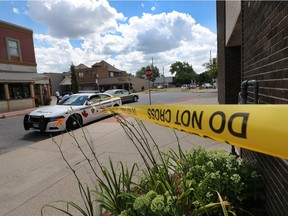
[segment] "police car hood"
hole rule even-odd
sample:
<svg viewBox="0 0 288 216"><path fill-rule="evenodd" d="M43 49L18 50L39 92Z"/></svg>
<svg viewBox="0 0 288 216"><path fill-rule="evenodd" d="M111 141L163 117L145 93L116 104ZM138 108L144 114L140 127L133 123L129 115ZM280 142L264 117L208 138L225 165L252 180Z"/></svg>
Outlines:
<svg viewBox="0 0 288 216"><path fill-rule="evenodd" d="M49 117L62 116L60 115L69 114L67 113L72 112L78 110L78 109L83 106L70 106L58 105L55 105L51 106L40 108L30 113L30 115L36 116L40 116Z"/></svg>

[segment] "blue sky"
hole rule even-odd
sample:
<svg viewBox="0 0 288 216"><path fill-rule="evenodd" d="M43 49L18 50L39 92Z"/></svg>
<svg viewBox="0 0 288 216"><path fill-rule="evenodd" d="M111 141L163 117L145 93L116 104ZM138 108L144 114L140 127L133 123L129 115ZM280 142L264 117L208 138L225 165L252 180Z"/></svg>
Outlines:
<svg viewBox="0 0 288 216"><path fill-rule="evenodd" d="M6 1L0 0L0 20L26 27L33 30L35 51L38 73L49 72L67 72L72 61L75 65L82 63L89 67L94 63L104 60L113 65L117 68L135 74L138 69L151 63L152 58L154 63L160 70L164 70L166 76L169 76L170 65L177 61L187 62L192 65L196 73L204 72L203 64L209 60L211 49L212 57L216 57L216 1L152 1L140 1L136 0L124 1L116 0L112 1L100 0L52 0L46 1L42 0L24 1Z"/></svg>

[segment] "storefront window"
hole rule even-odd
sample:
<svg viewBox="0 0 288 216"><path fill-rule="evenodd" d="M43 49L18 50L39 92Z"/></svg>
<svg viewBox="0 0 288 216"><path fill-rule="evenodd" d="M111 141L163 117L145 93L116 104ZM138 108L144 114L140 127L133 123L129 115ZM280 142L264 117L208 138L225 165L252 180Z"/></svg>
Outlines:
<svg viewBox="0 0 288 216"><path fill-rule="evenodd" d="M9 84L9 91L11 99L18 99L27 98L31 97L29 85L29 83L16 83L14 84Z"/></svg>
<svg viewBox="0 0 288 216"><path fill-rule="evenodd" d="M0 100L4 100L5 98L4 84L0 84Z"/></svg>

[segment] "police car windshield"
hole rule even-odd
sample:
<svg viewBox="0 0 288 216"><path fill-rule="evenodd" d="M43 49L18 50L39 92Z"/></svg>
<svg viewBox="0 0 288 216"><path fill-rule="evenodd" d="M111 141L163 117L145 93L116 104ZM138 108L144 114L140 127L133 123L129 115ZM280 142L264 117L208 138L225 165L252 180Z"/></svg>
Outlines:
<svg viewBox="0 0 288 216"><path fill-rule="evenodd" d="M72 95L66 100L62 102L64 103L60 103L60 105L75 106L80 106L84 105L87 99L88 99L88 95Z"/></svg>

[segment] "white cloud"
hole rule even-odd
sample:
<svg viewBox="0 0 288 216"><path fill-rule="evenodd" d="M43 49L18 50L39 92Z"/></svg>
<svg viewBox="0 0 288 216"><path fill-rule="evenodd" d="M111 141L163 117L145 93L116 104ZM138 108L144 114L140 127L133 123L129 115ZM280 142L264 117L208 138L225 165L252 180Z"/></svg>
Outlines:
<svg viewBox="0 0 288 216"><path fill-rule="evenodd" d="M68 71L70 66L71 62L75 60L77 62L72 62L78 64L85 61L85 56L83 50L77 48L73 48L68 38L62 39L55 38L51 36L47 35L34 34L34 40L37 40L39 44L43 43L46 46L39 46L35 48L36 59L38 72L42 73L43 72L63 72Z"/></svg>
<svg viewBox="0 0 288 216"><path fill-rule="evenodd" d="M104 0L50 0L48 1L31 1L28 3L30 8L29 13L30 15L35 21L43 23L48 27L49 34L50 34L56 37L66 37L79 38L95 33L104 33L110 31L115 31L117 28L117 20L125 20L123 14L117 12L114 8L110 7L109 3Z"/></svg>
<svg viewBox="0 0 288 216"><path fill-rule="evenodd" d="M18 8L13 8L13 12L17 14L20 14L20 12Z"/></svg>
<svg viewBox="0 0 288 216"><path fill-rule="evenodd" d="M195 71L199 73L204 71L203 63L208 62L210 57L210 49L212 53L212 57L216 57L216 35L208 29L198 24L190 15L174 11L169 13L154 14L144 14L140 17L135 16L130 18L124 23L124 15L109 6L109 3L103 0L98 1L74 0L71 3L67 1L54 0L44 4L46 2L30 2L30 8L29 13L34 19L40 21L48 26L49 31L48 35L40 34L34 35L36 59L38 67L38 72L59 72L68 71L72 61L75 65L82 63L89 66L99 61L104 60L113 65L117 68L129 72L135 73L138 69L151 63L153 57L154 64L162 71L164 66L165 75L170 75L169 71L170 65L178 61L184 61L192 65ZM77 47L74 44L69 38L77 38L81 39Z"/></svg>
<svg viewBox="0 0 288 216"><path fill-rule="evenodd" d="M157 9L153 6L151 9L151 11L155 11Z"/></svg>

